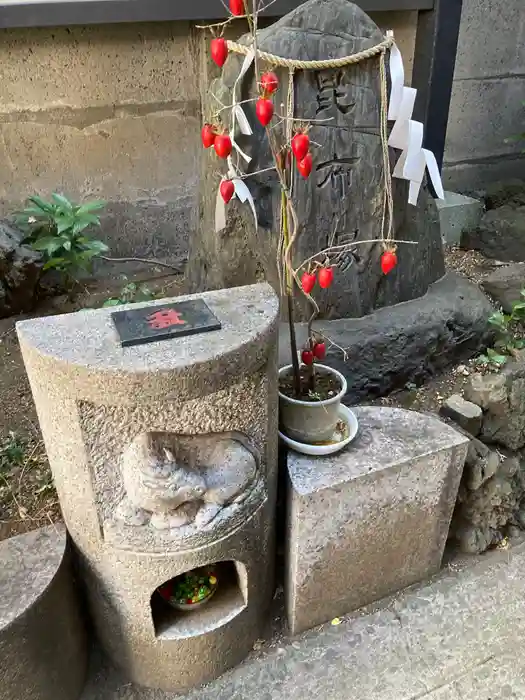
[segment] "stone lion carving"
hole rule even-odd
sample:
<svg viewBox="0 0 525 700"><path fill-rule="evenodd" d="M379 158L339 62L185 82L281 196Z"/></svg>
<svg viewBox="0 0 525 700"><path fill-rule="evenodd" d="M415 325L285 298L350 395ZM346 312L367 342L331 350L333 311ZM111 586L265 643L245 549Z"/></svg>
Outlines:
<svg viewBox="0 0 525 700"><path fill-rule="evenodd" d="M117 508L116 517L129 525L140 526L149 524L159 530L177 528L193 522L200 527L208 524L228 505L241 502L246 498L256 479L258 468L258 458L246 437L239 433L226 433L215 435L190 437L161 433L141 433L122 456L122 473L125 496Z"/></svg>

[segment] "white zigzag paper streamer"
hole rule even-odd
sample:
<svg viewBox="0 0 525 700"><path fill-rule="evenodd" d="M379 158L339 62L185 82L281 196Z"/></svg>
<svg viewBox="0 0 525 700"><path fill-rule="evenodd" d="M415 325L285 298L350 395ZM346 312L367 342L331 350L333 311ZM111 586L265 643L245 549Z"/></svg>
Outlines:
<svg viewBox="0 0 525 700"><path fill-rule="evenodd" d="M404 68L401 54L395 43L391 48L390 59L391 93L388 114L388 120L395 120L388 142L389 146L402 150L402 153L393 171L393 176L410 182L408 202L412 205L416 205L426 169L427 169L438 199L444 199L444 192L441 178L434 154L427 149L422 148L423 138L423 124L412 119L417 90L404 85Z"/></svg>

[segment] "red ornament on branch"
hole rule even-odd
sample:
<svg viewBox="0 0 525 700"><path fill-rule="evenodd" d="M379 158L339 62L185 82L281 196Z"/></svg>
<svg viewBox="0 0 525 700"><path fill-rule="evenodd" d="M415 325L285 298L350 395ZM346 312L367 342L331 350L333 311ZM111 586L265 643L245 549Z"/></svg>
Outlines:
<svg viewBox="0 0 525 700"><path fill-rule="evenodd" d="M201 131L201 137L204 148L210 148L214 144L216 136L213 126L207 123L203 127Z"/></svg>
<svg viewBox="0 0 525 700"><path fill-rule="evenodd" d="M318 275L319 284L321 288L325 289L330 287L333 281L334 277L333 267L322 267L319 272Z"/></svg>
<svg viewBox="0 0 525 700"><path fill-rule="evenodd" d="M396 267L397 263L397 257L396 253L392 250L386 250L381 257L381 267L383 274L387 275L390 272Z"/></svg>
<svg viewBox="0 0 525 700"><path fill-rule="evenodd" d="M313 163L312 155L308 152L303 159L298 162L297 167L299 172L303 178L307 179L312 171Z"/></svg>
<svg viewBox="0 0 525 700"><path fill-rule="evenodd" d="M265 94L270 95L274 93L278 89L279 83L278 76L273 72L265 72L261 77L261 86Z"/></svg>
<svg viewBox="0 0 525 700"><path fill-rule="evenodd" d="M221 37L222 38L214 38L211 42L211 56L214 62L221 68L225 63L228 55L228 49L227 44L225 39Z"/></svg>
<svg viewBox="0 0 525 700"><path fill-rule="evenodd" d="M220 193L223 199L226 204L230 202L235 192L235 188L234 183L230 180L223 180L220 185Z"/></svg>
<svg viewBox="0 0 525 700"><path fill-rule="evenodd" d="M228 134L217 134L214 141L214 148L216 153L219 158L225 159L231 154L232 148L232 143L230 138Z"/></svg>
<svg viewBox="0 0 525 700"><path fill-rule="evenodd" d="M297 133L292 139L291 144L292 150L295 156L298 161L302 161L308 153L310 145L310 140L307 134L303 133Z"/></svg>
<svg viewBox="0 0 525 700"><path fill-rule="evenodd" d="M274 112L274 108L273 104L269 99L263 98L259 98L256 104L256 115L259 121L264 127L269 124L273 116Z"/></svg>
<svg viewBox="0 0 525 700"><path fill-rule="evenodd" d="M229 5L231 13L235 16L241 16L245 14L244 0L229 0Z"/></svg>
<svg viewBox="0 0 525 700"><path fill-rule="evenodd" d="M310 294L314 287L316 282L316 275L312 273L305 271L301 278L301 284L302 288L305 293Z"/></svg>
<svg viewBox="0 0 525 700"><path fill-rule="evenodd" d="M326 346L324 342L319 342L314 345L313 353L316 359L321 360L325 359L326 355Z"/></svg>
<svg viewBox="0 0 525 700"><path fill-rule="evenodd" d="M301 357L303 364L307 365L308 366L313 364L314 360L314 355L312 351L308 349L306 349L302 351Z"/></svg>

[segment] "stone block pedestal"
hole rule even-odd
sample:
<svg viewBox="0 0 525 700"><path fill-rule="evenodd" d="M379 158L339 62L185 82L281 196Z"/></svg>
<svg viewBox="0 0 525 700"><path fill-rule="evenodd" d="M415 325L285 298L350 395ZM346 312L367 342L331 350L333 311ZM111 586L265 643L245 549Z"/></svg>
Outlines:
<svg viewBox="0 0 525 700"><path fill-rule="evenodd" d="M79 595L74 582L70 548L64 527L57 525L40 529L2 541L0 547L0 700L77 700L83 689L87 666L87 640Z"/></svg>
<svg viewBox="0 0 525 700"><path fill-rule="evenodd" d="M289 452L287 461L289 485L288 498L288 529L286 575L286 609L291 631L295 634L368 604L431 575L439 570L468 445L468 439L434 417L394 408L368 407L355 409L360 425L358 437L344 452L328 457L311 457Z"/></svg>

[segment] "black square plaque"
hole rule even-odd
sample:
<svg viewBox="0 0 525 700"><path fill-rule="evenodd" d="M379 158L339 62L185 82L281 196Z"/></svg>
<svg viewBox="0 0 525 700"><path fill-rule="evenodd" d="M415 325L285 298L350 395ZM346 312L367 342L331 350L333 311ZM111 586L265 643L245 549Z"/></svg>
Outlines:
<svg viewBox="0 0 525 700"><path fill-rule="evenodd" d="M130 346L212 331L221 329L221 324L202 299L183 301L167 305L155 306L124 311L112 312L112 318L120 337L121 347Z"/></svg>

